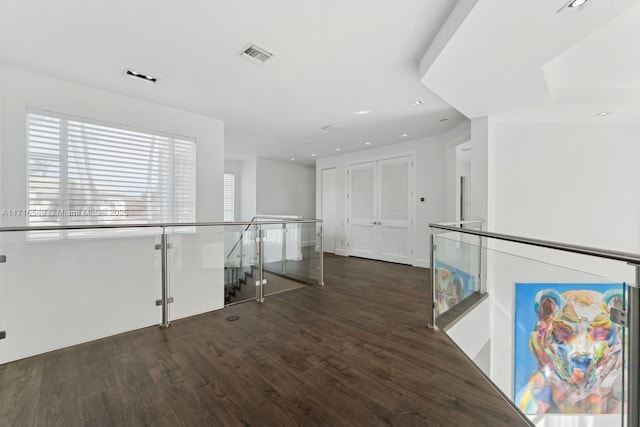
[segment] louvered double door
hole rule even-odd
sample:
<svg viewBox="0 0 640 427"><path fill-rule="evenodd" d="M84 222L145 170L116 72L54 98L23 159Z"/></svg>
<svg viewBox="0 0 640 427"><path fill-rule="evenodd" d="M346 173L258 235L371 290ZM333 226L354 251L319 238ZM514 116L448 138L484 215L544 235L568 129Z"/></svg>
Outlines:
<svg viewBox="0 0 640 427"><path fill-rule="evenodd" d="M408 264L413 263L412 246L412 210L411 206L413 181L413 156L400 157L350 165L348 171L347 254L354 256Z"/></svg>

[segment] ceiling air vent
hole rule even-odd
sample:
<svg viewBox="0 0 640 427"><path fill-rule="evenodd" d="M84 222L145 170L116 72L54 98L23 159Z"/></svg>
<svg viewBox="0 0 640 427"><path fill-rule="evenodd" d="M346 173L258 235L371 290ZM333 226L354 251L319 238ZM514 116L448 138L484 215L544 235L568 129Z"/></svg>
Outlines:
<svg viewBox="0 0 640 427"><path fill-rule="evenodd" d="M158 78L148 75L143 74L129 69L125 69L124 71L124 75L134 78L153 83L156 83L158 80Z"/></svg>
<svg viewBox="0 0 640 427"><path fill-rule="evenodd" d="M250 43L242 49L238 54L242 57L247 59L253 62L258 64L262 64L268 60L275 55L274 53L253 43Z"/></svg>
<svg viewBox="0 0 640 427"><path fill-rule="evenodd" d="M344 129L344 127L337 124L330 124L321 128L322 129L331 132L335 132Z"/></svg>

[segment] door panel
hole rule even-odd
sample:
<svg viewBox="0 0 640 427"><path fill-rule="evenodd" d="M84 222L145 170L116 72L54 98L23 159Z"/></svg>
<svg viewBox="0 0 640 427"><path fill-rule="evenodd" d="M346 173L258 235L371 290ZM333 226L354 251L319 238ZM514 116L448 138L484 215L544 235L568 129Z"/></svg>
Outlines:
<svg viewBox="0 0 640 427"><path fill-rule="evenodd" d="M331 253L335 253L336 247L336 195L335 182L336 168L322 170L322 182L321 205L323 224L323 248L325 252Z"/></svg>
<svg viewBox="0 0 640 427"><path fill-rule="evenodd" d="M352 165L349 169L349 185L348 237L349 241L348 254L351 255L402 263L412 264L411 205L412 156L408 156Z"/></svg>
<svg viewBox="0 0 640 427"><path fill-rule="evenodd" d="M380 221L396 220L405 222L409 220L409 160L398 160L394 159L389 161L383 161L379 162L380 201L380 210L379 217Z"/></svg>
<svg viewBox="0 0 640 427"><path fill-rule="evenodd" d="M381 241L379 259L387 261L402 263L410 263L409 242L409 231L407 227L381 226L380 233L380 237Z"/></svg>
<svg viewBox="0 0 640 427"><path fill-rule="evenodd" d="M371 258L377 258L378 237L375 223L376 219L377 193L376 178L376 162L369 162L351 166L349 170L349 186L350 190L348 194L349 202L349 218L350 234L348 251L349 255Z"/></svg>
<svg viewBox="0 0 640 427"><path fill-rule="evenodd" d="M393 159L378 161L378 179L380 190L380 198L378 208L378 225L381 243L380 247L379 258L383 260L402 263L411 263L410 250L411 245L409 232L410 226L410 178L411 156Z"/></svg>
<svg viewBox="0 0 640 427"><path fill-rule="evenodd" d="M370 258L372 257L377 258L377 238L375 230L372 226L352 225L351 230L350 255L359 256Z"/></svg>

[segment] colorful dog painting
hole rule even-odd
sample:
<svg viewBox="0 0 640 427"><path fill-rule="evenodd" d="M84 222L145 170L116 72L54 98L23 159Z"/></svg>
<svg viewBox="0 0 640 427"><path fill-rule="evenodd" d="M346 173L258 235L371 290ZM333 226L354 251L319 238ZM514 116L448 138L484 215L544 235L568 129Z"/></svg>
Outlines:
<svg viewBox="0 0 640 427"><path fill-rule="evenodd" d="M436 269L435 274L436 278L435 289L435 301L437 313L441 314L448 310L454 306L475 291L474 287L475 283L474 279L470 274L439 261L436 261Z"/></svg>
<svg viewBox="0 0 640 427"><path fill-rule="evenodd" d="M516 327L515 376L514 383L516 403L526 414L557 413L608 414L620 413L622 408L623 334L622 328L610 320L610 308L623 306L623 289L621 284L516 284Z"/></svg>

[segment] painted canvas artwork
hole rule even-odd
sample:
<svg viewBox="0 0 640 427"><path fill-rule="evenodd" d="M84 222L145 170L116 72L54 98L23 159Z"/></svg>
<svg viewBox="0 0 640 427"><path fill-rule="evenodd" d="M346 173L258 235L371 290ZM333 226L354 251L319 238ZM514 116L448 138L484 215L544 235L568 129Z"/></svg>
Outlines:
<svg viewBox="0 0 640 427"><path fill-rule="evenodd" d="M461 301L475 291L475 280L473 276L468 273L436 260L435 266L436 268L436 278L435 291L436 309L438 314L443 313Z"/></svg>
<svg viewBox="0 0 640 427"><path fill-rule="evenodd" d="M623 302L623 284L564 284L516 283L515 314L515 347L514 400L526 414L554 413L609 414L620 413L622 408L623 352L623 329L609 319L610 307L622 308Z"/></svg>

